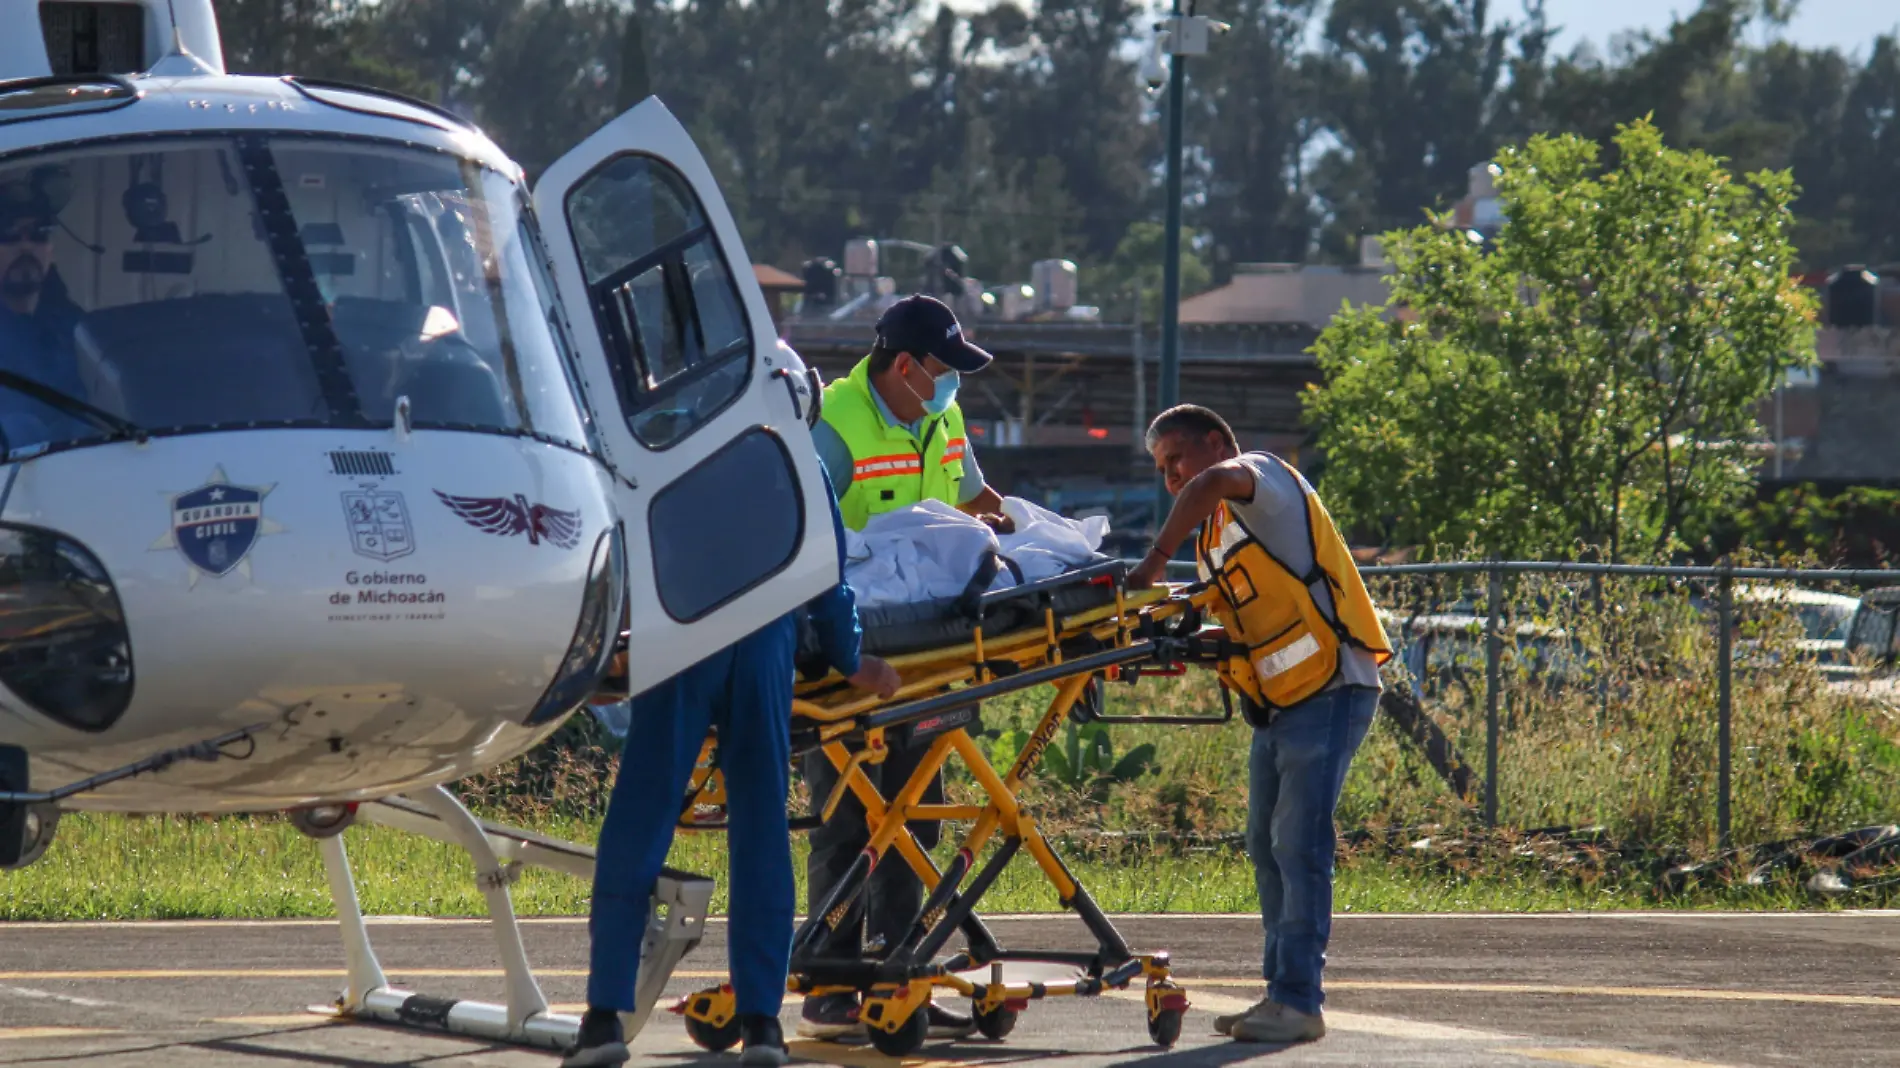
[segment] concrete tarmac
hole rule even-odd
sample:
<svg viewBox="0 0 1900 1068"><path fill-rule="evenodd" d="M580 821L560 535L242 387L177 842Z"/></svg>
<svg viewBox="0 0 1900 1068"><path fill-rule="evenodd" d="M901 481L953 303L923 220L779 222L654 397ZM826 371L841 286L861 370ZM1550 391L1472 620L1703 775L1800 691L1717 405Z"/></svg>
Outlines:
<svg viewBox="0 0 1900 1068"><path fill-rule="evenodd" d="M904 1063L912 1068L1039 1063L1086 1068L1213 1068L1230 1065L1599 1066L1603 1068L1687 1068L1754 1065L1900 1065L1900 911L1823 914L1345 915L1336 919L1328 969L1327 1037L1292 1049L1236 1043L1212 1033L1212 1016L1242 1008L1260 996L1257 917L1116 917L1117 926L1136 950L1170 950L1192 1003L1179 1044L1166 1050L1149 1042L1139 987L1098 998L1034 1002L1006 1041L932 1042ZM344 977L336 926L328 921L0 924L0 1064L135 1066L460 1066L553 1068L557 1056L452 1037L329 1020L306 1010L336 996ZM437 996L500 999L499 967L486 921L372 920L372 938L392 984ZM587 943L583 919L524 920L524 938L544 991L559 1011L578 1012L584 989ZM661 1011L636 1041L634 1064L736 1065L737 1053L707 1054L690 1044L678 1019ZM990 919L1006 948L1084 949L1088 938L1073 916ZM798 1001L789 998L783 1017L796 1061L845 1066L898 1065L867 1046L812 1042L795 1037ZM672 995L724 978L724 925L716 922L674 978Z"/></svg>

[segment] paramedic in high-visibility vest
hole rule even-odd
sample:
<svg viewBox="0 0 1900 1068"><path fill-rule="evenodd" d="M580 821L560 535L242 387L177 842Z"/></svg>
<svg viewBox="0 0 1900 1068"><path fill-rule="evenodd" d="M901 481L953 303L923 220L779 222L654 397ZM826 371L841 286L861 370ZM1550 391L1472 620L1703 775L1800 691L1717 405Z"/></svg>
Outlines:
<svg viewBox="0 0 1900 1068"><path fill-rule="evenodd" d="M985 483L966 436L963 417L955 399L961 375L979 372L991 363L991 355L967 340L952 310L934 297L918 294L896 301L878 320L873 348L846 376L827 385L813 439L832 482L845 526L860 531L874 517L928 500L947 502L1004 534L1013 528L1001 512L1002 497ZM909 865L892 855L891 862L877 865L862 892L819 952L826 957L880 955L902 940L923 902L923 886ZM847 793L830 821L811 833L808 863L808 907L819 905L870 842L863 807ZM797 1031L803 1036L822 1039L864 1036L855 993L805 998ZM929 748L893 731L886 760L861 769L888 798L911 776ZM806 755L802 770L815 800L827 798L837 780L836 770L820 750ZM931 1037L961 1037L975 1029L972 1018L933 1003L928 1009ZM927 851L938 844L940 824L918 821L909 828ZM943 803L942 774L939 770L922 796L923 804Z"/></svg>
<svg viewBox="0 0 1900 1068"><path fill-rule="evenodd" d="M948 503L1007 534L1011 522L1000 513L1003 498L986 484L967 438L962 412L955 400L962 375L980 372L991 362L991 355L967 340L951 308L932 297L918 293L895 302L878 320L873 348L846 376L825 386L820 422L814 429L815 444L837 491L845 526L861 531L873 517L932 499Z"/></svg>
<svg viewBox="0 0 1900 1068"><path fill-rule="evenodd" d="M1246 847L1253 862L1265 933L1263 967L1267 995L1245 1011L1216 1018L1216 1031L1242 1041L1278 1043L1309 1041L1324 1035L1321 977L1330 930L1335 842L1334 812L1351 759L1369 730L1381 688L1379 667L1393 655L1371 599L1343 539L1314 490L1293 466L1267 452L1241 452L1230 425L1209 409L1181 404L1157 416L1144 439L1175 501L1148 554L1128 576L1134 589L1154 585L1179 547L1200 527L1194 546L1201 577L1215 593L1213 612L1236 651L1218 668L1223 683L1242 693L1252 731Z"/></svg>

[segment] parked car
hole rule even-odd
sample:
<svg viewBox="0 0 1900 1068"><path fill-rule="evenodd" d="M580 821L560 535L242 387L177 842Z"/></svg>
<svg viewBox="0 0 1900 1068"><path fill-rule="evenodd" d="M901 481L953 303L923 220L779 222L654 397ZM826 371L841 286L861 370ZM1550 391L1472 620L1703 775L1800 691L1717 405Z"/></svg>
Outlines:
<svg viewBox="0 0 1900 1068"><path fill-rule="evenodd" d="M1900 699L1900 586L1871 590L1863 596L1851 620L1839 663L1829 672L1836 677L1829 687L1838 692L1893 702Z"/></svg>
<svg viewBox="0 0 1900 1068"><path fill-rule="evenodd" d="M1854 615L1860 604L1860 598L1813 589L1750 583L1738 585L1734 591L1735 660L1741 665L1755 668L1778 658L1759 652L1760 638L1746 637L1748 624L1765 620L1778 613L1791 613L1801 628L1803 636L1795 640L1795 649L1800 658L1828 667L1842 662L1844 649Z"/></svg>
<svg viewBox="0 0 1900 1068"><path fill-rule="evenodd" d="M1413 692L1422 700L1457 685L1475 694L1484 690L1486 617L1468 612L1454 611L1415 615L1379 608L1380 619L1412 679ZM1501 663L1504 670L1517 671L1519 661L1528 662L1530 674L1552 688L1583 684L1591 678L1589 655L1579 642L1562 628L1523 621L1505 631Z"/></svg>
<svg viewBox="0 0 1900 1068"><path fill-rule="evenodd" d="M1769 610L1780 608L1792 610L1804 632L1803 649L1817 653L1827 652L1838 655L1847 638L1854 615L1862 600L1858 597L1799 587L1780 587L1764 584L1741 584L1735 590L1736 615L1739 622L1760 618Z"/></svg>

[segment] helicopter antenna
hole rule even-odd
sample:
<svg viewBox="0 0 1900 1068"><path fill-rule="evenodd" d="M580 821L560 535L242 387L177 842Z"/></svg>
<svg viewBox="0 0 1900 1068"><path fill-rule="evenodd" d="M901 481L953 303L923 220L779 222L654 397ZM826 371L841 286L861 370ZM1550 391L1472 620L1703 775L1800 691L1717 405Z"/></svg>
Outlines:
<svg viewBox="0 0 1900 1068"><path fill-rule="evenodd" d="M176 0L166 0L172 33L172 50L153 67L151 73L177 76L210 75L216 73L209 65L191 53L183 38L176 11ZM176 70L164 70L175 57L181 61Z"/></svg>

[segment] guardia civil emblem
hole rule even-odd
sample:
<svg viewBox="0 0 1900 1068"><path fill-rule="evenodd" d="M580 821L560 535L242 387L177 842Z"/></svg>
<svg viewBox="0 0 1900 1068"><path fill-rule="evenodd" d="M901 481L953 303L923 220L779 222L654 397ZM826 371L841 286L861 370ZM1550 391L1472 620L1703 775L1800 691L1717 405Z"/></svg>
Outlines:
<svg viewBox="0 0 1900 1068"><path fill-rule="evenodd" d="M205 576L220 578L234 571L251 580L249 557L259 538L284 530L264 516L264 500L276 485L246 486L231 483L220 465L203 486L171 496L170 531L151 546L151 550L176 549L190 565L189 582L193 588Z"/></svg>

